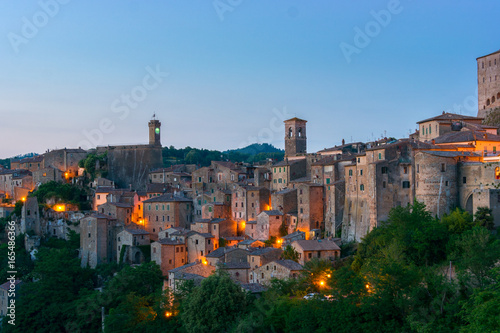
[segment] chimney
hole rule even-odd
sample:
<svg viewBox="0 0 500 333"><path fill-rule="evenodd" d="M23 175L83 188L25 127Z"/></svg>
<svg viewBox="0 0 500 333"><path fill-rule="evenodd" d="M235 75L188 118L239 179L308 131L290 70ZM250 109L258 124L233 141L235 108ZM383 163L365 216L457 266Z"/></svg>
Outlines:
<svg viewBox="0 0 500 333"><path fill-rule="evenodd" d="M345 139L342 139L342 145L345 145Z"/></svg>

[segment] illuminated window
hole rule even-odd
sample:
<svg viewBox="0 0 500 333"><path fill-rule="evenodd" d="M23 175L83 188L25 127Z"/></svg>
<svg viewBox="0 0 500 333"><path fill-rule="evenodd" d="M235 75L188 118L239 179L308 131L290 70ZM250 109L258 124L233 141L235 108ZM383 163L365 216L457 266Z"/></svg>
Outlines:
<svg viewBox="0 0 500 333"><path fill-rule="evenodd" d="M496 167L495 170L495 179L500 179L500 167Z"/></svg>

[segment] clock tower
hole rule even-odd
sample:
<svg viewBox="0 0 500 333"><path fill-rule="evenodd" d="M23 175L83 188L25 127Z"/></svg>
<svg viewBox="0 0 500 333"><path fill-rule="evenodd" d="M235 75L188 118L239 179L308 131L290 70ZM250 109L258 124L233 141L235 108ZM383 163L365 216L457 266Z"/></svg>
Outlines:
<svg viewBox="0 0 500 333"><path fill-rule="evenodd" d="M161 123L159 120L155 119L155 115L153 115L153 119L149 121L149 145L160 147L161 147L160 131Z"/></svg>

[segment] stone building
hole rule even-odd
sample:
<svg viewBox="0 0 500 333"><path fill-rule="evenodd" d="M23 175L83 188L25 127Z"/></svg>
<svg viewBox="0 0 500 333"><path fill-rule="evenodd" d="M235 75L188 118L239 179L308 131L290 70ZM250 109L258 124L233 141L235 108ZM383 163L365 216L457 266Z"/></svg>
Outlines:
<svg viewBox="0 0 500 333"><path fill-rule="evenodd" d="M213 218L215 219L200 219L195 221L191 226L191 230L201 233L209 233L213 235L216 239L232 237L236 236L237 232L237 226L236 221L229 219Z"/></svg>
<svg viewBox="0 0 500 333"><path fill-rule="evenodd" d="M193 205L192 200L187 198L179 197L167 194L143 201L144 227L151 235L151 239L156 240L158 239L158 232L173 227L177 227L188 228L192 221Z"/></svg>
<svg viewBox="0 0 500 333"><path fill-rule="evenodd" d="M38 186L38 185L46 183L52 181L56 181L61 182L64 178L64 173L58 169L49 166L38 170L33 171L33 180L34 184Z"/></svg>
<svg viewBox="0 0 500 333"><path fill-rule="evenodd" d="M164 276L168 276L168 272L173 269L188 264L188 253L186 244L182 241L178 240L173 240L164 238L152 243L151 246L151 260L155 262L159 265L162 272Z"/></svg>
<svg viewBox="0 0 500 333"><path fill-rule="evenodd" d="M148 175L150 170L159 168L163 166L162 155L162 151L160 135L161 122L154 118L148 123L149 131L149 144L145 145L133 145L113 146L97 147L96 152L99 154L107 153L107 158L108 178L113 181L118 187L123 188L131 187L136 190L144 190L148 181Z"/></svg>
<svg viewBox="0 0 500 333"><path fill-rule="evenodd" d="M97 210L100 214L108 216L121 222L126 225L132 223L132 217L134 206L130 204L117 202L107 202L98 206Z"/></svg>
<svg viewBox="0 0 500 333"><path fill-rule="evenodd" d="M194 262L196 263L191 263L169 270L168 275L168 286L171 291L175 292L184 281L189 280L193 280L199 284L202 279L206 278L215 272L216 268L208 264L199 262Z"/></svg>
<svg viewBox="0 0 500 333"><path fill-rule="evenodd" d="M297 185L298 217L297 224L294 231L299 230L305 232L307 236L312 229L320 229L324 230L324 198L323 191L324 189L322 184L306 183Z"/></svg>
<svg viewBox="0 0 500 333"><path fill-rule="evenodd" d="M500 50L493 53L477 58L478 99L479 116L480 115L484 117L487 111L500 106Z"/></svg>
<svg viewBox="0 0 500 333"><path fill-rule="evenodd" d="M252 238L260 240L267 240L274 236L274 237L280 238L280 227L283 225L286 231L286 225L284 219L284 215L280 211L274 210L264 210L257 216L255 233L252 233Z"/></svg>
<svg viewBox="0 0 500 333"><path fill-rule="evenodd" d="M337 260L340 256L340 247L333 241L324 239L322 240L300 240L292 242L291 246L298 252L299 256L299 264L303 265L307 262L314 258L330 260L331 261Z"/></svg>
<svg viewBox="0 0 500 333"><path fill-rule="evenodd" d="M187 237L188 262L203 261L207 255L218 248L218 240L212 234L208 233L201 233L192 231Z"/></svg>
<svg viewBox="0 0 500 333"><path fill-rule="evenodd" d="M77 177L79 168L78 165L79 161L86 158L87 154L85 150L79 148L73 149L63 148L65 149L59 149L46 152L43 156L43 164L44 168L52 167L61 171L64 175L66 179Z"/></svg>
<svg viewBox="0 0 500 333"><path fill-rule="evenodd" d="M202 216L200 216L204 219L216 219L214 218L230 219L232 215L231 212L231 208L230 201L227 203L217 202L213 202L202 205L201 212L202 210Z"/></svg>
<svg viewBox="0 0 500 333"><path fill-rule="evenodd" d="M272 166L272 180L271 189L274 191L280 191L285 189L289 187L290 182L297 179L305 177L307 174L307 162L305 158L291 160L287 159Z"/></svg>
<svg viewBox="0 0 500 333"><path fill-rule="evenodd" d="M339 155L327 155L318 161L313 163L311 169L311 181L316 184L323 184L324 190L324 209L325 231L325 236L327 237L336 235L340 228L343 220L345 199L345 166L352 163L352 158Z"/></svg>
<svg viewBox="0 0 500 333"><path fill-rule="evenodd" d="M40 221L40 215L38 201L36 197L28 197L25 201L21 211L21 233L26 233L31 231L35 233L35 234L39 236L43 236L44 232L43 228Z"/></svg>
<svg viewBox="0 0 500 333"><path fill-rule="evenodd" d="M8 199L13 199L16 201L23 199L21 198L27 196L27 192L31 191L34 187L32 175L31 171L22 169L12 170L6 169L1 171L0 172L0 193L4 193Z"/></svg>
<svg viewBox="0 0 500 333"><path fill-rule="evenodd" d="M229 262L227 263L220 263L216 268L220 270L226 272L233 281L245 284L248 283L248 274L250 270L250 266L248 262L244 262L240 263L236 262Z"/></svg>
<svg viewBox="0 0 500 333"><path fill-rule="evenodd" d="M413 202L415 195L415 174L412 147L413 143L406 139L368 149L364 153L357 156L352 164L345 166L345 207L342 228L342 239L348 241L359 241L370 231L388 218L390 210L397 206L405 206Z"/></svg>
<svg viewBox="0 0 500 333"><path fill-rule="evenodd" d="M291 189L286 189L272 193L271 198L271 204L273 210L277 210L285 214L293 213L297 213L298 209L297 200L297 189L293 188L289 188Z"/></svg>
<svg viewBox="0 0 500 333"><path fill-rule="evenodd" d="M11 164L10 168L11 170L20 169L24 169L33 172L40 169L44 168L44 160L43 155L38 155L36 156L23 158L21 159L11 159Z"/></svg>
<svg viewBox="0 0 500 333"><path fill-rule="evenodd" d="M84 218L80 222L80 243L81 249L80 254L82 267L86 267L87 265L91 268L95 268L98 264L105 263L116 262L116 244L117 234L124 229L122 224L118 224L116 220L104 215L98 214L94 214Z"/></svg>
<svg viewBox="0 0 500 333"><path fill-rule="evenodd" d="M295 278L299 277L302 272L303 268L300 264L291 260L275 260L252 270L249 275L249 283L258 283L264 285L270 285L272 279L277 279L281 280L286 279Z"/></svg>
<svg viewBox="0 0 500 333"><path fill-rule="evenodd" d="M464 126L465 122L466 123L477 125L481 125L484 118L473 117L450 113L443 112L442 114L434 117L417 122L417 124L419 127L419 141L430 141L447 133L460 131Z"/></svg>
<svg viewBox="0 0 500 333"><path fill-rule="evenodd" d="M233 185L232 200L232 218L238 222L238 231L242 233L244 232L245 225L244 223L249 220L254 220L259 213L270 208L270 194L269 190L263 187L257 187L245 185Z"/></svg>
<svg viewBox="0 0 500 333"><path fill-rule="evenodd" d="M147 231L139 229L125 229L117 234L117 262L120 263L120 258L123 263L134 264L140 264L145 261L145 256L139 246L145 246L150 245L150 239L149 234Z"/></svg>
<svg viewBox="0 0 500 333"><path fill-rule="evenodd" d="M250 252L247 260L251 267L251 269L257 268L274 260L278 260L283 252L284 251L278 248L268 247L264 247L262 248L250 248Z"/></svg>
<svg viewBox="0 0 500 333"><path fill-rule="evenodd" d="M307 152L307 148L306 125L307 121L295 117L284 121L285 127L285 157L293 157L301 155L305 155Z"/></svg>

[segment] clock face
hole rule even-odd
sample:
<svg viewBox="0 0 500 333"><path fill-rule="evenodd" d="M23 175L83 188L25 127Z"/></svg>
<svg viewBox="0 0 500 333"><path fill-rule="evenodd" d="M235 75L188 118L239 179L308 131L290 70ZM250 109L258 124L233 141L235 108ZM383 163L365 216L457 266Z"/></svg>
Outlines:
<svg viewBox="0 0 500 333"><path fill-rule="evenodd" d="M158 128L156 128L155 131L156 134L159 134L160 133L160 129Z"/></svg>

